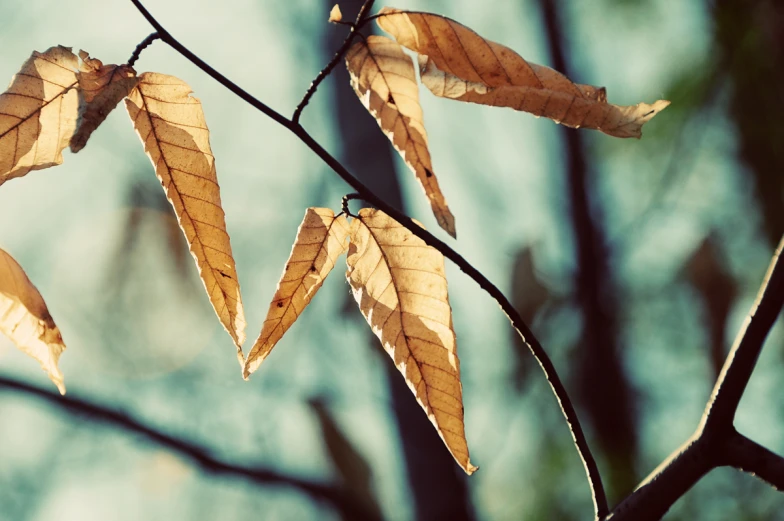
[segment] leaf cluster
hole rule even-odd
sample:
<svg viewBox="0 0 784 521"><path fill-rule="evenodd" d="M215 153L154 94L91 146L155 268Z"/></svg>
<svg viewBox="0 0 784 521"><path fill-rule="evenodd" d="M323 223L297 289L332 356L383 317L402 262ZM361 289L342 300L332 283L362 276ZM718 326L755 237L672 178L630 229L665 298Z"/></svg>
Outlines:
<svg viewBox="0 0 784 521"><path fill-rule="evenodd" d="M254 372L303 312L343 253L347 253L347 279L359 308L457 462L469 475L478 468L470 463L466 440L459 362L442 254L382 210L363 208L354 216L345 205L338 215L326 208L307 208L259 336L246 358L242 352L246 324L237 273L220 194L215 161L201 104L184 80L150 71L138 75L132 66L138 53L126 65L105 65L82 50L77 57L70 48L59 46L31 54L0 98L0 184L38 170L61 164L65 147L76 153L86 147L90 136L121 101L175 213L217 318L232 338L244 379ZM377 14L354 23L344 50L352 88L421 184L440 227L456 238L455 219L438 184L428 144L417 78L431 93L442 98L528 112L574 128L592 128L616 137L641 137L641 127L670 103L666 101L624 107L608 103L605 88L576 84L550 68L530 63L507 47L484 38L459 23L439 15L384 8ZM66 390L56 362L66 346L39 293L11 256L0 249L0 330L40 363L62 393ZM357 31L372 18L392 37L364 36ZM329 22L346 24L337 5L330 14ZM315 91L317 81L296 114Z"/></svg>

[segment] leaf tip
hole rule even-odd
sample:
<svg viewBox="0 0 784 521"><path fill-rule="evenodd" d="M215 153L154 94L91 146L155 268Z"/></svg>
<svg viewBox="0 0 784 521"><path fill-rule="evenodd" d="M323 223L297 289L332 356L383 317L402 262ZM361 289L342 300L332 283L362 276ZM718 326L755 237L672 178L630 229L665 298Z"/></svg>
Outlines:
<svg viewBox="0 0 784 521"><path fill-rule="evenodd" d="M471 475L478 470L480 469L478 468L480 467L472 465L469 460L464 468L464 470L467 475Z"/></svg>
<svg viewBox="0 0 784 521"><path fill-rule="evenodd" d="M335 4L331 10L328 21L330 23L338 23L342 21L342 14L339 5Z"/></svg>

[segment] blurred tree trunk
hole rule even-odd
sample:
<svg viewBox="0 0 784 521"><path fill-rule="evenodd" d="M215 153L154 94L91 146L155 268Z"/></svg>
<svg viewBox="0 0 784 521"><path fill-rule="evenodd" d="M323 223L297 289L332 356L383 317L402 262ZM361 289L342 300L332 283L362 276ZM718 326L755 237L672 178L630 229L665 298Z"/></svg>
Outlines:
<svg viewBox="0 0 784 521"><path fill-rule="evenodd" d="M614 283L608 268L609 253L602 224L602 214L598 198L591 196L589 169L581 131L560 127L567 170L567 187L571 210L572 228L577 259L576 294L583 318L583 324L577 373L579 399L591 422L594 432L610 466L609 479L609 491L617 500L629 493L638 480L635 465L638 443L637 425L634 410L634 392L625 373L619 341L617 318L617 305L614 299ZM567 60L567 43L563 35L561 16L563 2L559 0L539 0L553 68L574 79Z"/></svg>
<svg viewBox="0 0 784 521"><path fill-rule="evenodd" d="M410 489L413 499L415 519L425 521L441 520L458 521L473 519L465 478L389 357L383 352L394 416L398 426ZM340 157L344 165L374 192L398 209L403 209L402 195L396 173L390 144L351 88L346 67L342 63L333 71L334 103L342 146ZM325 60L330 59L346 35L346 27L329 27L323 47ZM353 20L363 2L359 0L345 0L340 4L346 20ZM380 349L377 338L371 332L369 340L375 349ZM326 14L334 4L334 0L327 0L324 5Z"/></svg>
<svg viewBox="0 0 784 521"><path fill-rule="evenodd" d="M771 248L775 248L784 231L784 126L781 121L784 116L784 48L784 3L780 0L717 0L712 2L715 30L716 47L728 69L733 85L730 101L730 112L738 131L739 153L755 183L756 193L763 214L765 233Z"/></svg>

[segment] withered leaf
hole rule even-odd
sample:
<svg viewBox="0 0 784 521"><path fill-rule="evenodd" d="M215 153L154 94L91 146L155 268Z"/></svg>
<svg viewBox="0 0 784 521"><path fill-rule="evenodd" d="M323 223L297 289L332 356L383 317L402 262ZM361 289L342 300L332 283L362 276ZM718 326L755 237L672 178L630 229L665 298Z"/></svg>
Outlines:
<svg viewBox="0 0 784 521"><path fill-rule="evenodd" d="M330 23L336 23L342 21L342 14L339 5L335 4L331 10L328 21Z"/></svg>
<svg viewBox="0 0 784 521"><path fill-rule="evenodd" d="M0 185L10 179L23 176L31 171L58 165L63 162L62 151L68 144L76 128L78 109L77 81L76 72L78 60L69 47L56 46L42 53L34 52L14 77L7 91L0 95Z"/></svg>
<svg viewBox="0 0 784 521"><path fill-rule="evenodd" d="M290 255L272 300L260 335L249 353L243 369L243 377L246 378L258 368L284 334L290 328L313 298L327 276L334 267L338 257L347 250L346 240L349 228L347 220L343 215L335 216L333 210L322 208L308 208L299 229Z"/></svg>
<svg viewBox="0 0 784 521"><path fill-rule="evenodd" d="M347 52L346 61L352 85L363 104L375 118L379 125L414 173L425 191L439 225L451 235L456 236L454 217L448 207L435 176L430 155L413 63L410 57L406 55L401 46L388 38L380 36L369 36L366 41L357 41Z"/></svg>
<svg viewBox="0 0 784 521"><path fill-rule="evenodd" d="M238 359L244 364L240 346L245 340L245 321L236 269L222 207L214 157L209 144L209 132L199 100L191 96L191 88L179 78L156 73L144 73L139 78L139 83L126 100L126 106L136 131L176 214L186 238L211 302L221 322L236 343Z"/></svg>
<svg viewBox="0 0 784 521"><path fill-rule="evenodd" d="M463 101L510 108L546 117L570 127L595 129L616 137L641 137L641 126L669 105L668 101L660 100L650 104L641 103L633 106L618 106L607 102L605 88L576 84L558 72L547 67L528 62L511 49L486 39L459 23L436 14L408 12L390 8L383 8L377 21L381 28L393 35L400 44L420 54L419 60L422 83L437 96Z"/></svg>
<svg viewBox="0 0 784 521"><path fill-rule="evenodd" d="M465 434L459 363L445 276L443 256L394 220L379 210L363 208L351 223L347 278L360 310L390 356L458 464L470 475L478 468L470 464Z"/></svg>
<svg viewBox="0 0 784 521"><path fill-rule="evenodd" d="M60 331L55 324L41 295L29 279L20 265L6 252L0 249L0 331L5 335L22 351L37 360L61 394L65 394L63 375L57 365L60 356L66 347L63 342Z"/></svg>
<svg viewBox="0 0 784 521"><path fill-rule="evenodd" d="M79 86L79 116L76 132L70 140L70 150L75 153L84 148L92 132L105 120L108 115L131 91L139 81L133 68L127 65L105 65L98 59L90 58L88 52L80 51L79 55L82 60L79 73L77 74Z"/></svg>

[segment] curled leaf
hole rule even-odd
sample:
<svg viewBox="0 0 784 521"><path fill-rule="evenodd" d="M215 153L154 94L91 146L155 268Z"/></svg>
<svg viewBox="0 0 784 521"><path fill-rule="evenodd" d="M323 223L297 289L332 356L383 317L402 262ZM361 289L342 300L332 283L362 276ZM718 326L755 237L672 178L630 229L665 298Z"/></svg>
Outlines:
<svg viewBox="0 0 784 521"><path fill-rule="evenodd" d="M313 298L327 276L334 267L338 257L347 250L346 240L349 228L347 220L343 215L335 216L332 210L323 208L308 208L299 229L290 255L272 300L260 335L249 353L243 369L243 377L246 378L257 369L276 344L297 319Z"/></svg>
<svg viewBox="0 0 784 521"><path fill-rule="evenodd" d="M459 363L445 276L443 256L384 213L374 209L362 209L351 223L347 278L360 310L388 353L456 461L469 475L478 469L470 463L465 434Z"/></svg>
<svg viewBox="0 0 784 521"><path fill-rule="evenodd" d="M407 56L400 45L384 36L369 36L366 41L357 41L346 54L346 61L352 85L363 104L376 119L379 125L416 176L428 198L439 225L454 237L456 233L454 217L448 207L433 170L418 92L414 67L411 58Z"/></svg>
<svg viewBox="0 0 784 521"><path fill-rule="evenodd" d="M330 23L336 23L342 21L342 14L339 5L335 4L331 10L330 15L328 21Z"/></svg>
<svg viewBox="0 0 784 521"><path fill-rule="evenodd" d="M238 359L243 363L241 346L245 338L245 321L238 279L221 201L214 159L209 142L209 132L199 100L191 96L191 89L185 82L174 77L156 73L144 73L139 78L139 83L125 101L129 115L149 157L184 233L213 307L222 323L236 344Z"/></svg>
<svg viewBox="0 0 784 521"><path fill-rule="evenodd" d="M55 324L41 295L29 279L20 265L6 252L0 249L0 331L5 335L22 351L37 360L61 394L65 394L63 375L57 365L60 356L66 347L63 342L59 329Z"/></svg>
<svg viewBox="0 0 784 521"><path fill-rule="evenodd" d="M139 81L133 68L127 65L105 65L98 59L90 58L88 53L84 51L79 52L82 62L78 75L79 91L79 116L76 132L70 140L70 150L75 153L84 148L92 132L105 120L108 115L131 91Z"/></svg>
<svg viewBox="0 0 784 521"><path fill-rule="evenodd" d="M31 171L58 165L63 162L62 151L68 144L75 130L78 112L77 79L75 71L78 65L78 60L69 47L57 46L49 49L43 53L34 52L14 77L7 91L0 95L0 185L10 179L23 176Z"/></svg>
<svg viewBox="0 0 784 521"><path fill-rule="evenodd" d="M427 88L440 97L494 106L507 107L545 117L573 128L592 128L616 137L641 137L641 126L670 104L661 99L652 104L641 103L633 106L620 106L607 103L605 88L576 84L555 70L528 62L511 49L482 37L470 29L450 19L434 14L408 12L384 7L377 21L380 27L394 36L398 43L420 54L421 79Z"/></svg>

